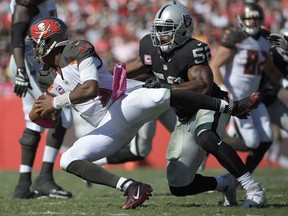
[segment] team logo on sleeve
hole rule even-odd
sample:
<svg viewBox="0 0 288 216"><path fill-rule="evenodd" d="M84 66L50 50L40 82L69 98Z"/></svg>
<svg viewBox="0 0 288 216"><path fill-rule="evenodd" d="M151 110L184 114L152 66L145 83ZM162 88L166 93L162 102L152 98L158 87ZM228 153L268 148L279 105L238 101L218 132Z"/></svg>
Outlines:
<svg viewBox="0 0 288 216"><path fill-rule="evenodd" d="M152 60L151 55L145 54L144 57L144 64L147 65L152 65Z"/></svg>

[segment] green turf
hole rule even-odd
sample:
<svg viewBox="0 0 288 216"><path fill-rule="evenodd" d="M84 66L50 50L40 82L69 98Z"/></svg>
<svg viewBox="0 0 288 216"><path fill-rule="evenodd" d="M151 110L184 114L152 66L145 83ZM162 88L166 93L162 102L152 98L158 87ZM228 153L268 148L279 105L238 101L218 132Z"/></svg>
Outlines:
<svg viewBox="0 0 288 216"><path fill-rule="evenodd" d="M0 172L1 187L0 198L0 215L7 215L11 216L18 215L33 215L37 216L44 215L98 215L116 216L137 215L153 216L164 215L171 215L175 216L188 215L196 216L207 215L215 215L219 216L224 215L237 215L258 216L262 215L273 216L288 215L288 170L282 169L259 169L255 171L254 176L259 181L265 189L268 200L268 207L260 209L244 209L240 207L233 207L225 208L218 205L222 198L222 194L217 192L200 194L181 198L170 195L165 176L165 171L145 168L142 168L134 171L128 171L112 169L111 171L126 177L130 177L152 184L154 190L153 195L141 208L133 210L123 210L119 207L125 202L125 198L122 193L114 189L105 186L95 185L91 188L87 188L82 180L74 176L61 171L54 172L55 178L58 184L73 193L74 197L68 200L59 199L25 200L12 200L13 191L18 179L18 173L14 172ZM214 169L203 172L204 175L219 175L224 174L224 169L216 170ZM244 195L243 190L237 190L239 203L243 202ZM36 173L33 176L35 179Z"/></svg>

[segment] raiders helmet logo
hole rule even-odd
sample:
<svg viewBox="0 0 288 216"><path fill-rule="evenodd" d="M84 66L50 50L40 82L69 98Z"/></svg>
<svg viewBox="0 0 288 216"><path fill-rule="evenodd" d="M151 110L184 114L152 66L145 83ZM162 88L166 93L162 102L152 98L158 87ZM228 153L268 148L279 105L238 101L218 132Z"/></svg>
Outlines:
<svg viewBox="0 0 288 216"><path fill-rule="evenodd" d="M183 19L184 25L185 28L189 28L191 26L192 22L192 18L188 15L183 15Z"/></svg>

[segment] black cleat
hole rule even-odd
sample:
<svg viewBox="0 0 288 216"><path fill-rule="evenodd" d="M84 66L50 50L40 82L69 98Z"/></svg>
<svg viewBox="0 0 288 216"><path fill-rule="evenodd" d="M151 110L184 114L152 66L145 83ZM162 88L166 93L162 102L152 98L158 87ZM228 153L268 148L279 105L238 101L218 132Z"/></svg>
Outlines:
<svg viewBox="0 0 288 216"><path fill-rule="evenodd" d="M34 194L34 198L70 198L72 197L72 193L68 191L65 190L56 184L52 176L50 175L42 175L38 176L35 182L32 186L31 189L32 190Z"/></svg>
<svg viewBox="0 0 288 216"><path fill-rule="evenodd" d="M30 191L31 182L26 182L22 181L24 182L19 182L15 188L15 190L13 195L13 199L28 199L33 198L33 192Z"/></svg>
<svg viewBox="0 0 288 216"><path fill-rule="evenodd" d="M125 203L123 204L122 209L134 209L141 206L142 205L144 201L149 199L149 196L152 196L151 192L153 191L152 187L150 185L139 182L135 182L128 186L126 193L123 195L127 196L127 199Z"/></svg>
<svg viewBox="0 0 288 216"><path fill-rule="evenodd" d="M261 101L261 97L259 92L253 92L250 96L238 101L233 101L231 115L234 116L235 116L241 119L245 119L250 115L250 111L253 109L256 109L259 105Z"/></svg>

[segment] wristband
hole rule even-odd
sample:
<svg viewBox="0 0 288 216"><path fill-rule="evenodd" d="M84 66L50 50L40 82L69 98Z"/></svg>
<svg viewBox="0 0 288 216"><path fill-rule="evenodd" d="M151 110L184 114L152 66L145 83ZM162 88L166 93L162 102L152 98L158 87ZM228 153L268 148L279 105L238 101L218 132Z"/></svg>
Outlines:
<svg viewBox="0 0 288 216"><path fill-rule="evenodd" d="M71 102L69 97L70 93L69 91L69 93L65 93L59 96L54 97L53 100L53 107L56 109L60 109L65 106L71 105Z"/></svg>
<svg viewBox="0 0 288 216"><path fill-rule="evenodd" d="M228 90L225 84L221 84L220 86L219 84L219 88L223 91L229 92L228 91Z"/></svg>

